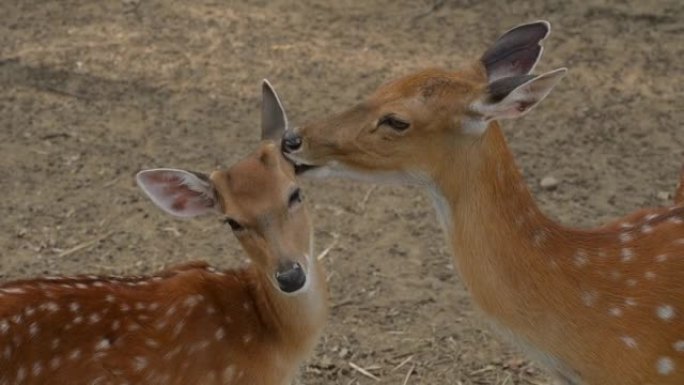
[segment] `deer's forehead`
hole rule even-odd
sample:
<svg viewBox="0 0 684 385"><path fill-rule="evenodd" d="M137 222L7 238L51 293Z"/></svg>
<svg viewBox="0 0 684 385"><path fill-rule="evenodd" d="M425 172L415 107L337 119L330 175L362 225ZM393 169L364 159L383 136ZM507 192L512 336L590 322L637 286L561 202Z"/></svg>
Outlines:
<svg viewBox="0 0 684 385"><path fill-rule="evenodd" d="M444 97L466 95L472 92L478 88L478 83L459 72L452 72L436 69L430 69L414 73L382 85L371 98L385 101L409 97L420 97L424 99L428 99L434 96Z"/></svg>
<svg viewBox="0 0 684 385"><path fill-rule="evenodd" d="M246 215L263 215L276 209L283 204L284 191L289 187L288 177L276 166L264 164L258 157L251 157L245 159L224 172L216 173L211 176L215 186L223 202L224 208L230 212L240 212Z"/></svg>

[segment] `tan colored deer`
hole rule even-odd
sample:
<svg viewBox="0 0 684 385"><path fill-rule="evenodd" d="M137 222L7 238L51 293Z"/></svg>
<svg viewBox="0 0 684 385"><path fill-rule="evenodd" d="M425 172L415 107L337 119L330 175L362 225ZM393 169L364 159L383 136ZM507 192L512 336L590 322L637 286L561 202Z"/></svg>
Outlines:
<svg viewBox="0 0 684 385"><path fill-rule="evenodd" d="M0 385L123 385L224 385L229 384L270 385L290 384L300 364L311 352L320 334L327 315L327 292L324 274L312 251L312 231L291 164L285 160L274 142L266 139L255 152L229 169L213 172L210 177L185 171L165 169L142 171L137 178L139 184L156 204L174 216L189 217L210 213L223 214L252 261L247 268L220 272L201 262L183 265L150 277L49 277L6 283L0 287ZM278 137L286 121L277 97L264 83L264 139Z"/></svg>
<svg viewBox="0 0 684 385"><path fill-rule="evenodd" d="M591 230L566 228L546 217L539 209L519 173L497 120L520 117L544 99L567 71L560 69L540 75L530 75L542 52L541 41L549 35L549 23L541 21L519 26L502 35L482 57L465 68L455 71L432 69L414 73L383 85L364 101L346 111L286 132L282 142L284 153L297 164L298 173L316 176L341 176L373 181L396 181L423 186L429 191L453 250L459 270L475 301L499 331L548 368L562 384L611 385L684 385L684 206L638 213L617 225ZM681 188L676 201L683 202Z"/></svg>

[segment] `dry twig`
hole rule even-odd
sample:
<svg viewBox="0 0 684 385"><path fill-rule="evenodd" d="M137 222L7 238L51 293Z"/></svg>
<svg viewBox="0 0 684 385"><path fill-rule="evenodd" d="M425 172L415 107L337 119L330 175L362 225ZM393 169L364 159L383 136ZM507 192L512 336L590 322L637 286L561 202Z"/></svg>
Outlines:
<svg viewBox="0 0 684 385"><path fill-rule="evenodd" d="M72 254L84 249L91 247L101 241L107 238L112 235L115 231L111 231L103 235L92 240L84 242L58 254L58 259Z"/></svg>
<svg viewBox="0 0 684 385"><path fill-rule="evenodd" d="M380 381L380 378L374 375L365 369L357 365L350 361L349 364L353 369L357 371L363 375L376 381Z"/></svg>

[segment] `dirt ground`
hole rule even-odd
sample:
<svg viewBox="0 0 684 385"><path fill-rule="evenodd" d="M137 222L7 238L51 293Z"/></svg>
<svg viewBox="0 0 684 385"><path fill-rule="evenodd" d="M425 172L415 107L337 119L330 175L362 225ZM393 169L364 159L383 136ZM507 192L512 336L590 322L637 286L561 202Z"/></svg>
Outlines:
<svg viewBox="0 0 684 385"><path fill-rule="evenodd" d="M245 259L232 235L216 218L177 221L155 208L135 186L133 176L140 168L175 167L206 171L235 162L257 144L261 78L270 78L284 100L292 121L303 122L353 104L385 80L426 66L455 67L478 56L499 33L519 23L544 18L554 26L539 71L568 66L570 73L543 104L524 119L504 124L509 142L544 211L561 222L583 226L598 224L641 206L660 205L675 185L679 168L684 162L684 81L684 6L681 1L528 1L505 5L497 1L329 1L96 0L1 0L0 5L0 197L0 278L4 280L41 274L110 273L148 273L175 262L201 258L223 267L238 266ZM419 190L330 180L302 182L315 218L318 250L334 245L324 261L329 275L332 309L329 325L313 359L303 369L299 384L548 384L545 374L486 330L455 270L428 200ZM554 192L540 189L539 180L548 175L561 181ZM352 363L369 371L377 381L352 368Z"/></svg>

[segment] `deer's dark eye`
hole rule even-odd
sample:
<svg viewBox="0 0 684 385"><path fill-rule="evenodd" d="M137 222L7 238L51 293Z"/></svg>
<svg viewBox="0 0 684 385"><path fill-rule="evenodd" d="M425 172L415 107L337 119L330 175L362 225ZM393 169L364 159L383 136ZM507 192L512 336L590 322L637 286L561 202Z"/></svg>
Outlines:
<svg viewBox="0 0 684 385"><path fill-rule="evenodd" d="M290 195L288 199L288 207L292 207L297 204L302 202L301 190L297 187Z"/></svg>
<svg viewBox="0 0 684 385"><path fill-rule="evenodd" d="M232 218L225 218L222 222L229 225L233 231L240 231L244 229L244 227Z"/></svg>
<svg viewBox="0 0 684 385"><path fill-rule="evenodd" d="M386 125L396 131L400 132L404 131L410 127L410 123L400 119L393 115L387 115L382 118L378 121L378 126L382 125Z"/></svg>

